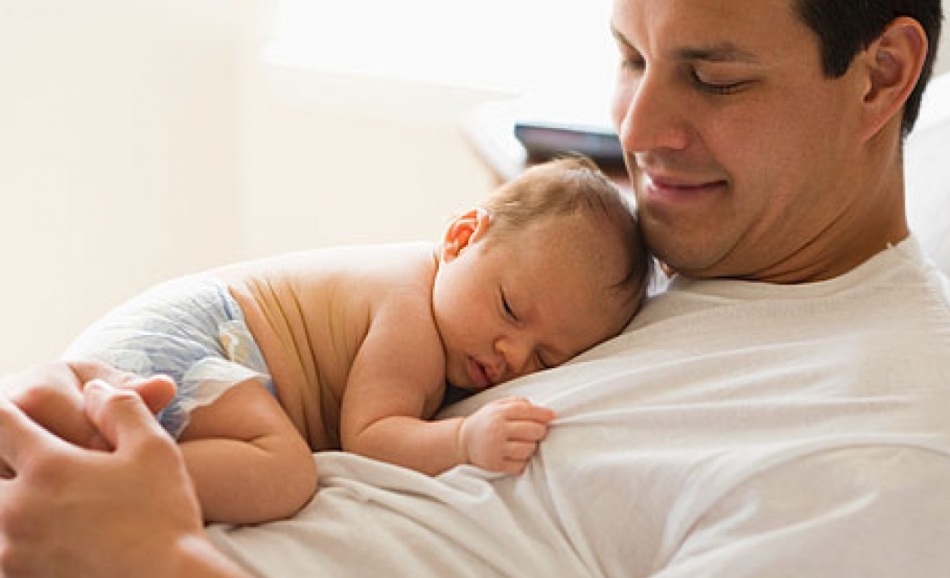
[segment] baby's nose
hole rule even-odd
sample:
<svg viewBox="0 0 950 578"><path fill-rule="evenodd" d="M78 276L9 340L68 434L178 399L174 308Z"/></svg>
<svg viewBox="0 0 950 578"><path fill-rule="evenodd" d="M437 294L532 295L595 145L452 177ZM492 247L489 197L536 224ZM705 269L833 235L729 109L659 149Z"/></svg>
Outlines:
<svg viewBox="0 0 950 578"><path fill-rule="evenodd" d="M499 356L498 381L506 381L520 376L530 372L529 362L531 349L526 340L514 339L509 338L504 340L499 341L497 348L500 354Z"/></svg>

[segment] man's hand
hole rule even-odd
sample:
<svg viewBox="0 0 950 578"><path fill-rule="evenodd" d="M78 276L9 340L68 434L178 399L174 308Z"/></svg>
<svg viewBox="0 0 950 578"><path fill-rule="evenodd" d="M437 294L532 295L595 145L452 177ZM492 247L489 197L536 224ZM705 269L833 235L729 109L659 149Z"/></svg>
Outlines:
<svg viewBox="0 0 950 578"><path fill-rule="evenodd" d="M39 366L3 380L0 390L36 423L65 440L83 447L101 449L107 448L98 432L90 424L84 412L83 391L85 384L95 379L100 379L116 387L134 390L141 397L152 412L156 413L171 400L175 392L175 386L168 378L159 376L146 379L101 363L91 362L59 362Z"/></svg>
<svg viewBox="0 0 950 578"><path fill-rule="evenodd" d="M136 392L116 389L97 379L86 383L80 402L89 421L111 451L91 450L73 445L45 430L6 397L0 395L0 457L15 475L0 482L0 576L46 578L67 576L104 578L202 576L246 576L212 547L203 531L198 503L180 451L174 441L163 431ZM63 367L48 366L16 377L15 381L28 385L30 376L41 377L44 384L52 376L73 376L81 382L88 374L65 371Z"/></svg>

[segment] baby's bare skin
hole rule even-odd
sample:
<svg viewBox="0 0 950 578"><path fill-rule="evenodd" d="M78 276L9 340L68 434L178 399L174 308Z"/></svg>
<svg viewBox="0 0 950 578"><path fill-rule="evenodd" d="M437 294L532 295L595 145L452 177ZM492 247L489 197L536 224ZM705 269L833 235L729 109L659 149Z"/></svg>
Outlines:
<svg viewBox="0 0 950 578"><path fill-rule="evenodd" d="M232 294L243 309L248 325L261 349L273 378L281 405L314 451L340 447L340 408L350 371L374 318L389 306L398 309L403 318L415 320L412 327L417 345L416 357L431 360L426 413L431 416L441 399L442 352L440 340L431 316L430 298L437 262L431 243L365 246L342 249L307 251L264 261L253 261L223 268L213 272L229 285Z"/></svg>
<svg viewBox="0 0 950 578"><path fill-rule="evenodd" d="M471 209L451 219L438 243L396 244L320 249L236 264L205 273L227 284L265 361L277 398L254 377L232 384L210 403L193 408L178 440L207 522L253 523L292 516L309 500L319 483L312 452L337 448L434 475L463 463L514 476L524 471L556 414L521 397L493 399L467 416L433 420L448 384L475 392L561 363L621 331L639 306L644 283L631 264L647 265L647 255L636 242L635 221L619 192L587 162L568 160L535 169L495 193L494 204ZM243 356L223 341L229 358Z"/></svg>

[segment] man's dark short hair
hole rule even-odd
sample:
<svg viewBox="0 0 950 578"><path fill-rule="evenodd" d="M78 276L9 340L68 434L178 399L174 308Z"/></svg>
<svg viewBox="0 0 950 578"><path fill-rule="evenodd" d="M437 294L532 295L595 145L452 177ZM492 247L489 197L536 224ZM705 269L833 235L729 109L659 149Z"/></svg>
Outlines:
<svg viewBox="0 0 950 578"><path fill-rule="evenodd" d="M919 21L927 36L929 43L927 56L918 82L905 105L902 121L902 133L905 137L911 130L917 118L923 93L931 74L939 41L943 14L940 0L793 0L793 8L799 16L818 35L823 70L827 77L836 78L845 73L856 55L876 40L893 20L903 15Z"/></svg>

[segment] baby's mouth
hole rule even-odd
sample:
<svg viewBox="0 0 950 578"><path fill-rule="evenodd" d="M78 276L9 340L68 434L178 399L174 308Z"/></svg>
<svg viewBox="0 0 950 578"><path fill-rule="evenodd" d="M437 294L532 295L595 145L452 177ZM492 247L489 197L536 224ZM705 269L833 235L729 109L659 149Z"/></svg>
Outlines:
<svg viewBox="0 0 950 578"><path fill-rule="evenodd" d="M468 372L469 376L472 381L474 389L481 390L486 388L492 385L492 381L487 366L483 364L473 357L468 357Z"/></svg>

